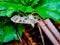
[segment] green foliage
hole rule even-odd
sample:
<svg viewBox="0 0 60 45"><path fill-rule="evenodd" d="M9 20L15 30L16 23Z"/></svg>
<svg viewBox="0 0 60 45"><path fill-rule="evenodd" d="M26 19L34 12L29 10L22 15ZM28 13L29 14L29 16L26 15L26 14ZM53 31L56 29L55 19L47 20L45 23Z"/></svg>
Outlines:
<svg viewBox="0 0 60 45"><path fill-rule="evenodd" d="M50 18L60 23L60 0L0 0L0 17L10 17L9 18L11 17L14 12L16 12L20 13L21 10L23 13L28 13L35 12L39 14L43 19ZM8 20L5 18L1 18L3 19L0 18L0 33L1 37L0 35L0 41L2 42L6 42L10 41L14 39L17 39L16 35L14 31L14 29L11 24L10 21L10 19ZM22 34L23 25L19 24L18 27L18 29L21 36ZM7 21L8 25L5 24ZM4 21L3 22L3 20L4 20ZM13 36L12 37L12 35L13 35ZM8 40L7 41L7 39L8 39Z"/></svg>
<svg viewBox="0 0 60 45"><path fill-rule="evenodd" d="M46 19L46 18L50 18L60 23L60 0L44 0L46 1L42 0L44 1L40 3L44 3L40 5L41 4L38 5L35 11L43 18Z"/></svg>
<svg viewBox="0 0 60 45"><path fill-rule="evenodd" d="M17 12L21 11L25 13L35 12L39 14L42 18L47 19L45 18L50 18L57 21L58 22L60 22L59 19L60 21L60 0L0 0L0 8L1 12L0 10L0 16L4 16L11 17L13 12L15 12L13 11Z"/></svg>
<svg viewBox="0 0 60 45"><path fill-rule="evenodd" d="M15 30L13 26L13 23L12 25L9 19L10 18L4 17L0 17L0 43L12 41L10 40L18 40ZM18 31L20 35L21 36L22 36L23 26L22 24L18 24L17 28L18 26Z"/></svg>
<svg viewBox="0 0 60 45"><path fill-rule="evenodd" d="M27 12L28 13L34 11L34 9L32 8L35 4L36 6L36 3L40 0L34 0L36 1L30 0L32 1L28 0L27 1L21 0L1 0L0 3L0 11L1 9L0 13L1 15L0 16L6 16L11 17L11 16L14 11L17 12L21 11L25 13Z"/></svg>

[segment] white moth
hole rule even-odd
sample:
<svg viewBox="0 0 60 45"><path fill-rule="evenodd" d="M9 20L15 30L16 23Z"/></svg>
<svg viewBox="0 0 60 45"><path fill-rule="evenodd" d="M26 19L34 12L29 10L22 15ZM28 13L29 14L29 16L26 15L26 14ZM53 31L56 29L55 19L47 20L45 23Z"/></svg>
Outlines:
<svg viewBox="0 0 60 45"><path fill-rule="evenodd" d="M37 23L38 19L33 19L35 18L31 15L27 16L28 17L24 16L22 17L18 15L16 15L12 17L11 20L12 21L16 23L20 23L27 24L31 24L34 28L34 24Z"/></svg>

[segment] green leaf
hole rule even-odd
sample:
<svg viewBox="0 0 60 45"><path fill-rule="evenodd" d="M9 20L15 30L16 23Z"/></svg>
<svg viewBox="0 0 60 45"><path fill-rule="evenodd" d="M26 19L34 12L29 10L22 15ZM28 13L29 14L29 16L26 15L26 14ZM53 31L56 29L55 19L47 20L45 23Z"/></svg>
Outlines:
<svg viewBox="0 0 60 45"><path fill-rule="evenodd" d="M13 2L15 1L9 2L10 1L5 2L4 1L0 2L0 10L3 10L2 11L0 11L0 16L5 16L11 17L13 13L13 12L17 12L21 11L25 10L25 6L22 6L22 4L14 2L16 3ZM1 12L3 11L3 13ZM4 15L2 14L4 13ZM6 8L6 9L5 10L5 8ZM24 10L22 10L22 9L23 9ZM4 11L5 11L6 12L4 12Z"/></svg>
<svg viewBox="0 0 60 45"><path fill-rule="evenodd" d="M8 42L12 40L18 40L16 33L13 27L11 25L9 26L3 26L5 27L1 29L0 27L0 33L1 37L0 35L0 41L3 42ZM20 36L22 36L23 27L21 23L21 25L19 24L18 28ZM21 26L22 26L22 27L21 28Z"/></svg>
<svg viewBox="0 0 60 45"><path fill-rule="evenodd" d="M18 24L18 30L21 37L23 32L24 26L22 24Z"/></svg>
<svg viewBox="0 0 60 45"><path fill-rule="evenodd" d="M0 20L0 43L7 42L14 40L18 40L18 38L16 34L15 30L11 23L7 17L6 18L4 17L5 18L1 17ZM18 31L21 37L22 35L23 29L23 25L22 24L18 24L17 28L18 26Z"/></svg>
<svg viewBox="0 0 60 45"><path fill-rule="evenodd" d="M37 3L41 0L34 0L31 5L33 7L37 4L39 4Z"/></svg>
<svg viewBox="0 0 60 45"><path fill-rule="evenodd" d="M35 11L43 18L46 19L46 18L50 18L60 23L60 1L55 0L57 1L55 1L51 0L53 1L46 0L46 2L44 4L40 5L39 4Z"/></svg>

